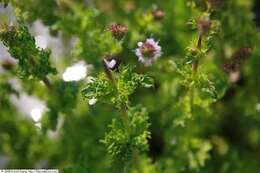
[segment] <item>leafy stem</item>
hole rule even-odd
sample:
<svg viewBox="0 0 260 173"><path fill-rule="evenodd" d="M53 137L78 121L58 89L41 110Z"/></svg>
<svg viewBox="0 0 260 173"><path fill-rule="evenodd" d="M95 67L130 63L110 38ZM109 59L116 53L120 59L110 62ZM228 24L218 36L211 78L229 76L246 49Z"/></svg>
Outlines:
<svg viewBox="0 0 260 173"><path fill-rule="evenodd" d="M121 119L123 123L124 127L130 137L131 133L131 129L128 114L128 106L126 102L121 104L120 105ZM107 76L115 90L118 92L118 90L116 84L117 82L113 75L112 71L108 68L105 62L105 58L103 61L103 63L104 69ZM138 173L142 173L143 172L141 167L140 162L139 155L137 150L134 150L132 154L132 157L135 168Z"/></svg>
<svg viewBox="0 0 260 173"><path fill-rule="evenodd" d="M52 85L49 80L47 76L44 76L42 79L42 81L49 90L52 90ZM32 66L36 66L36 64L32 57L30 57L30 63Z"/></svg>

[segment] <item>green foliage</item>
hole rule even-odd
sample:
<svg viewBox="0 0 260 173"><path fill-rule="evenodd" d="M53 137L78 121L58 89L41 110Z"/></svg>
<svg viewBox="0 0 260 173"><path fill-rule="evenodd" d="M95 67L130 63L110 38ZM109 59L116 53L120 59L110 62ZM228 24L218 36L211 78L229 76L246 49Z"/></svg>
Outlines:
<svg viewBox="0 0 260 173"><path fill-rule="evenodd" d="M108 153L113 157L115 162L118 164L125 164L126 161L129 161L133 153L137 151L139 152L143 152L148 150L148 140L150 137L150 133L148 130L149 125L148 120L148 114L145 108L143 108L139 106L135 107L133 107L129 108L127 115L129 119L129 123L127 128L124 128L124 125L117 120L118 119L113 119L112 124L109 126L110 130L108 133L106 133L105 137L101 142L105 144Z"/></svg>
<svg viewBox="0 0 260 173"><path fill-rule="evenodd" d="M63 170L61 171L64 173L79 173L77 172L84 173L88 173L89 172L86 167L82 164L73 164L69 166Z"/></svg>
<svg viewBox="0 0 260 173"><path fill-rule="evenodd" d="M117 72L113 73L115 74L113 78L114 79L110 79L104 74L102 74L96 78L90 78L90 80L86 87L82 90L82 92L83 96L87 99L95 99L103 101L107 101L107 103L113 103L119 107L123 105L128 105L129 103L129 96L139 87L143 87L148 88L153 86L153 79L149 77L146 75L138 74L133 72L133 67L128 66L124 67L122 65L117 74Z"/></svg>
<svg viewBox="0 0 260 173"><path fill-rule="evenodd" d="M19 17L29 22L32 22L38 19L39 19L45 24L50 26L56 22L58 18L57 17L55 14L55 10L57 10L58 6L57 1L51 0L40 1L28 0L18 1L20 0L11 0L12 5L15 9L15 11ZM45 9L48 8L48 10Z"/></svg>
<svg viewBox="0 0 260 173"><path fill-rule="evenodd" d="M125 163L130 160L138 156L132 156L140 152L148 150L148 140L150 137L150 133L148 130L149 125L148 120L148 115L147 110L139 106L135 107L129 107L129 97L138 87L142 86L148 88L153 86L153 80L149 77L145 75L138 74L133 72L133 67L127 66L122 66L119 68L119 72L112 73L112 71L107 71L107 77L103 73L96 79L90 79L87 87L82 90L83 96L88 99L95 99L105 101L109 104L113 103L117 108L121 115L121 121L116 120L118 119L113 119L112 123L110 126L110 131L106 133L105 138L101 142L105 144L108 153L113 157L113 161L115 162L116 170L120 172L120 171L125 170Z"/></svg>
<svg viewBox="0 0 260 173"><path fill-rule="evenodd" d="M5 106L5 104L9 104L9 96L10 94L14 94L15 96L19 97L19 92L13 88L11 84L8 81L8 76L4 75L0 75L1 79L0 77L0 103L1 106Z"/></svg>
<svg viewBox="0 0 260 173"><path fill-rule="evenodd" d="M111 86L110 81L106 78L105 74L102 74L96 78L90 78L87 85L82 91L83 96L88 99L100 99L108 100L108 101L110 100L106 98L110 98L109 95L111 95L113 91L113 87Z"/></svg>
<svg viewBox="0 0 260 173"><path fill-rule="evenodd" d="M55 130L57 126L59 115L61 113L68 113L68 114L72 113L74 108L76 107L77 101L78 86L77 83L72 82L68 82L58 81L54 83L55 87L55 89L51 91L50 90L51 97L49 97L47 101L47 105L49 109L46 114L46 118L42 120L43 126L43 130L50 128Z"/></svg>
<svg viewBox="0 0 260 173"><path fill-rule="evenodd" d="M66 173L85 173L92 172L109 173L113 172L124 173L181 173L185 172L220 173L244 172L259 173L260 127L260 95L259 91L260 81L259 45L260 41L258 28L252 20L254 15L251 10L256 1L250 0L177 0L173 1L147 0L96 0L90 1L78 0L1 0L0 4L8 8L3 11L12 10L16 18L15 23L1 12L1 17L13 25L1 24L0 39L12 58L18 61L16 65L0 59L0 156L7 156L9 161L5 168L29 168L40 167L57 168ZM37 21L47 27L52 37L62 42L61 51L63 56L55 58L55 69L51 64L51 50L36 47L35 39L30 33L30 27ZM15 100L24 94L35 97L44 102L47 108L40 121L35 122L24 116L16 107ZM146 38L154 38L161 47L162 56L148 68L138 61L135 50ZM88 66L86 79L70 82L61 81L61 73L68 64L73 64L82 59ZM18 86L14 86L12 81L15 77L18 68ZM153 46L148 47L152 52Z"/></svg>
<svg viewBox="0 0 260 173"><path fill-rule="evenodd" d="M44 50L39 48L35 45L35 41L34 37L31 36L27 27L22 24L18 26L13 26L7 27L9 26L3 26L1 29L0 34L0 38L3 43L7 48L8 46L8 51L12 57L13 57L18 60L19 66L19 77L25 78L42 80L44 78L49 74L54 74L56 73L56 69L50 66L49 57L50 59L50 50Z"/></svg>

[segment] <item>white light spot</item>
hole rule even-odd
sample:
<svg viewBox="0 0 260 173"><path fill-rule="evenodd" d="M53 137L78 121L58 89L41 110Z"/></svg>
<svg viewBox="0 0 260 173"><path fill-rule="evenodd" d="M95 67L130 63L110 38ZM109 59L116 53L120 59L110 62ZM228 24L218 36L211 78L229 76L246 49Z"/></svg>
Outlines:
<svg viewBox="0 0 260 173"><path fill-rule="evenodd" d="M89 100L89 105L94 105L97 101L97 99L95 98L93 98Z"/></svg>
<svg viewBox="0 0 260 173"><path fill-rule="evenodd" d="M42 126L41 127L41 123L35 123L35 126L39 128L40 130Z"/></svg>
<svg viewBox="0 0 260 173"><path fill-rule="evenodd" d="M177 144L177 140L174 136L171 141L172 146L173 145L176 145Z"/></svg>
<svg viewBox="0 0 260 173"><path fill-rule="evenodd" d="M46 49L47 47L47 38L43 36L39 35L35 37L35 41L37 46L38 47L42 49Z"/></svg>
<svg viewBox="0 0 260 173"><path fill-rule="evenodd" d="M39 122L42 116L42 114L43 110L39 108L35 108L31 110L30 114L32 118L35 122Z"/></svg>
<svg viewBox="0 0 260 173"><path fill-rule="evenodd" d="M259 111L260 111L260 103L257 103L256 106L256 110Z"/></svg>
<svg viewBox="0 0 260 173"><path fill-rule="evenodd" d="M81 62L75 64L67 68L66 69L64 73L63 74L63 80L67 82L70 81L78 81L86 77L87 73L87 67L85 63L86 62L81 61Z"/></svg>

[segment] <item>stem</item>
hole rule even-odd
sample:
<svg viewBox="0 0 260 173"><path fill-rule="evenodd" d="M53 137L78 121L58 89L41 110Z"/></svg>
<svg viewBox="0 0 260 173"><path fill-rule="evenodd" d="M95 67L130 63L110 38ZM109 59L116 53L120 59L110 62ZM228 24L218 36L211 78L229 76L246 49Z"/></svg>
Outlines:
<svg viewBox="0 0 260 173"><path fill-rule="evenodd" d="M129 119L127 113L128 110L127 105L122 105L121 108L122 114L121 114L122 116L121 117L123 122L126 129L129 134L131 133L131 129L129 123ZM138 173L142 173L142 171L143 173L142 168L140 164L140 158L137 150L134 150L132 156L133 161L134 165L135 168Z"/></svg>
<svg viewBox="0 0 260 173"><path fill-rule="evenodd" d="M46 87L50 90L52 90L52 86L48 78L46 77L48 76L44 76L41 80L42 80ZM35 61L31 58L30 59L30 63L32 66L36 66L36 65Z"/></svg>
<svg viewBox="0 0 260 173"><path fill-rule="evenodd" d="M202 47L203 34L201 33L199 33L197 45L197 49L200 51ZM198 68L199 63L197 59L193 62L192 67L193 71L193 75L196 75Z"/></svg>
<svg viewBox="0 0 260 173"><path fill-rule="evenodd" d="M127 105L125 104L121 106L121 116L124 126L126 129L129 134L130 132L130 125L127 112L128 110Z"/></svg>
<svg viewBox="0 0 260 173"><path fill-rule="evenodd" d="M121 116L122 114L121 118L123 122L124 126L127 129L128 133L130 129L128 116L127 114L128 108L126 104L122 104L124 105L121 105L120 112L121 110ZM117 90L116 83L116 81L111 70L107 67L105 60L104 58L102 61L105 72L107 76L111 82L111 83L115 89L116 90Z"/></svg>
<svg viewBox="0 0 260 173"><path fill-rule="evenodd" d="M42 80L43 82L49 90L52 90L52 86L48 78L47 77L46 75Z"/></svg>
<svg viewBox="0 0 260 173"><path fill-rule="evenodd" d="M202 46L202 42L203 34L201 33L199 33L199 36L197 44L197 48L200 50Z"/></svg>
<svg viewBox="0 0 260 173"><path fill-rule="evenodd" d="M122 105L121 108L122 116L121 116L124 126L126 129L129 135L131 132L131 127L130 129L129 119L127 113L128 110L127 105ZM134 165L135 168L138 173L142 173L142 171L143 173L142 168L140 164L140 158L137 150L134 150L132 156L133 161Z"/></svg>
<svg viewBox="0 0 260 173"><path fill-rule="evenodd" d="M189 93L190 101L190 111L192 115L193 113L194 98L194 93L195 89L194 85L197 72L198 68L198 61L195 61L192 65L192 70L193 68L192 74L192 78L193 84L190 89L190 95Z"/></svg>
<svg viewBox="0 0 260 173"><path fill-rule="evenodd" d="M143 173L142 168L140 162L140 160L139 155L137 151L134 151L133 154L133 161L137 172L139 173Z"/></svg>
<svg viewBox="0 0 260 173"><path fill-rule="evenodd" d="M222 34L219 38L219 44L220 52L220 56L221 60L226 60L225 48L224 45L223 37Z"/></svg>
<svg viewBox="0 0 260 173"><path fill-rule="evenodd" d="M130 124L128 116L128 106L125 102L125 104L122 104L120 108L122 122L124 126L129 136L131 132ZM136 169L138 173L142 173L143 172L140 164L140 161L138 152L136 150L134 151L133 152L132 157L135 168ZM116 86L116 81L114 77L113 78L113 74L110 69L108 69L104 60L102 61L105 72L107 76L110 80L115 89L117 89Z"/></svg>
<svg viewBox="0 0 260 173"><path fill-rule="evenodd" d="M196 76L197 74L199 63L199 62L196 58L196 61L195 59L192 65L192 78L193 84L190 90L190 96L189 94L190 100L190 111L192 115L193 113L194 97L194 93L195 89L194 85ZM200 33L199 32L199 36L197 44L197 49L200 50L201 50L202 46L202 36L204 36Z"/></svg>

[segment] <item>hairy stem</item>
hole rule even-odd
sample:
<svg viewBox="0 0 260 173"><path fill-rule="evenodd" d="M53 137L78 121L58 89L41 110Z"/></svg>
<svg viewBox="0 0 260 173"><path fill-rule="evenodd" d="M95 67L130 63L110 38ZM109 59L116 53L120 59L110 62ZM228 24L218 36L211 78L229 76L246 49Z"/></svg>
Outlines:
<svg viewBox="0 0 260 173"><path fill-rule="evenodd" d="M122 104L120 108L122 122L123 122L124 127L129 135L131 134L131 130L130 125L128 114L128 107L127 103L123 104ZM132 157L135 168L138 173L142 173L143 172L141 167L140 162L138 151L133 151ZM117 89L116 86L116 80L113 75L112 71L107 67L105 62L104 60L102 61L105 72L107 76L111 82L115 89ZM124 168L123 168L124 170L126 169Z"/></svg>
<svg viewBox="0 0 260 173"><path fill-rule="evenodd" d="M128 132L129 134L130 132L130 125L128 116L127 111L128 113L128 109L126 104L125 104L121 106L121 118L124 125L124 126Z"/></svg>
<svg viewBox="0 0 260 173"><path fill-rule="evenodd" d="M194 98L195 86L194 86L197 73L198 69L199 63L198 59L197 59L193 61L192 66L192 78L193 84L190 89L189 99L190 101L190 111L192 115L194 111L193 112L194 107L193 109L194 105ZM199 32L199 36L197 44L197 49L200 51L202 47L202 39L203 35L200 33Z"/></svg>

